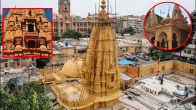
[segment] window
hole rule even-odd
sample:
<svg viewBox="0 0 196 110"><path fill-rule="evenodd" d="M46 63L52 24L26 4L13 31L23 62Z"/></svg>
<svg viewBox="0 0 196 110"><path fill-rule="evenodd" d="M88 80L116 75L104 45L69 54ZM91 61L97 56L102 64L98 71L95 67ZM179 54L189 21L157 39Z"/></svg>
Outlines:
<svg viewBox="0 0 196 110"><path fill-rule="evenodd" d="M165 70L165 66L162 66L162 70Z"/></svg>
<svg viewBox="0 0 196 110"><path fill-rule="evenodd" d="M57 29L54 29L54 32L57 32Z"/></svg>
<svg viewBox="0 0 196 110"><path fill-rule="evenodd" d="M60 26L63 27L63 22L62 23L61 21Z"/></svg>
<svg viewBox="0 0 196 110"><path fill-rule="evenodd" d="M63 29L61 29L61 33L63 33Z"/></svg>
<svg viewBox="0 0 196 110"><path fill-rule="evenodd" d="M34 25L32 24L28 24L28 32L34 32Z"/></svg>
<svg viewBox="0 0 196 110"><path fill-rule="evenodd" d="M188 54L191 54L191 50L188 50Z"/></svg>
<svg viewBox="0 0 196 110"><path fill-rule="evenodd" d="M8 63L5 63L4 66L7 67L8 67Z"/></svg>
<svg viewBox="0 0 196 110"><path fill-rule="evenodd" d="M111 78L111 82L114 82L114 75L112 75Z"/></svg>
<svg viewBox="0 0 196 110"><path fill-rule="evenodd" d="M190 69L190 73L193 73L193 69Z"/></svg>

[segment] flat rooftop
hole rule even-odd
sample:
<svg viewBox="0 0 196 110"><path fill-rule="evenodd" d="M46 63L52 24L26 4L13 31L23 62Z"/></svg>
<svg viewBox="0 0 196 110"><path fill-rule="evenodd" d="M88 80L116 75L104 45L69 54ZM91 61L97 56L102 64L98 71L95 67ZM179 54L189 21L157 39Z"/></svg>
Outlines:
<svg viewBox="0 0 196 110"><path fill-rule="evenodd" d="M140 93L140 96L135 96L134 98L148 107L152 109L157 109L163 106L169 105L170 107L176 106L171 104L171 101L174 100L180 99L182 101L186 100L195 96L194 92L189 92L188 98L184 96L185 91L184 90L186 86L189 87L194 87L195 85L195 84L194 80L187 77L181 76L180 74L176 74L174 73L172 74L168 74L164 75L163 82L163 84L160 83L160 81L159 76L151 76L140 79L139 80L137 84L135 84L134 89L135 90ZM154 92L155 91L159 94L155 94Z"/></svg>

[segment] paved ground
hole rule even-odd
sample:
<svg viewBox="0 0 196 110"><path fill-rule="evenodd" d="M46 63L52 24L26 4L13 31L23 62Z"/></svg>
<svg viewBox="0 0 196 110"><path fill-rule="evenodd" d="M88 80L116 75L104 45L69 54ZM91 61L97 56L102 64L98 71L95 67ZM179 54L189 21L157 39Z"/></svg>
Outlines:
<svg viewBox="0 0 196 110"><path fill-rule="evenodd" d="M150 109L139 102L133 99L131 100L127 98L127 95L123 95L125 96L121 96L119 99L120 101L134 108L136 109L134 110L150 110Z"/></svg>
<svg viewBox="0 0 196 110"><path fill-rule="evenodd" d="M119 102L115 104L115 105L111 107L107 107L95 109L96 110L142 110L142 109L137 109L128 105L124 103L119 101ZM144 108L143 110L146 110Z"/></svg>
<svg viewBox="0 0 196 110"><path fill-rule="evenodd" d="M181 82L187 85L194 85L195 86L196 85L195 80L193 80L189 78L176 74L169 74L165 76L165 77L170 79L174 81ZM186 75L186 74L185 73L185 75Z"/></svg>
<svg viewBox="0 0 196 110"><path fill-rule="evenodd" d="M115 105L111 107L107 107L95 109L96 110L151 110L139 102L135 100L131 99L133 100L128 99L127 96L128 95L124 95L120 97L119 98L119 102L115 104Z"/></svg>

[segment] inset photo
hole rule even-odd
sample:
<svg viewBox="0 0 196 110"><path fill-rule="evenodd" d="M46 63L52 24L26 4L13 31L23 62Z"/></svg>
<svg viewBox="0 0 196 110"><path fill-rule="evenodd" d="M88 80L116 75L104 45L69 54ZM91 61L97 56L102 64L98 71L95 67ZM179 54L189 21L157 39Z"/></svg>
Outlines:
<svg viewBox="0 0 196 110"><path fill-rule="evenodd" d="M192 32L192 24L190 16L187 10L183 7L176 3L172 2L164 2L157 4L151 8L148 12L145 17L143 26L144 30L144 34L150 43L155 47L161 50L173 50L177 49L186 44L186 43L190 37L190 36Z"/></svg>
<svg viewBox="0 0 196 110"><path fill-rule="evenodd" d="M3 8L2 25L2 35L3 39L2 44L3 50L2 48L3 53L2 57L5 58L51 58L52 56L52 25L51 27L52 21L52 8Z"/></svg>

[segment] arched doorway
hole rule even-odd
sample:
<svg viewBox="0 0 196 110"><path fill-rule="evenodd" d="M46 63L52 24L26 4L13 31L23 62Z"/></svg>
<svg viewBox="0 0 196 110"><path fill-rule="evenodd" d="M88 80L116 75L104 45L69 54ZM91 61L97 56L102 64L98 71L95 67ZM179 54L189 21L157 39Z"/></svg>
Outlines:
<svg viewBox="0 0 196 110"><path fill-rule="evenodd" d="M159 47L164 48L168 48L168 37L166 33L164 32L160 33L160 35L158 37L158 42L160 42ZM157 46L158 46L158 45L157 44Z"/></svg>
<svg viewBox="0 0 196 110"><path fill-rule="evenodd" d="M32 24L28 24L28 32L34 32L34 25Z"/></svg>
<svg viewBox="0 0 196 110"><path fill-rule="evenodd" d="M163 38L161 42L161 48L165 48L165 39Z"/></svg>
<svg viewBox="0 0 196 110"><path fill-rule="evenodd" d="M155 36L151 38L151 43L153 43L154 45L155 40Z"/></svg>
<svg viewBox="0 0 196 110"><path fill-rule="evenodd" d="M176 48L177 46L177 35L174 33L173 32L172 39L172 48Z"/></svg>
<svg viewBox="0 0 196 110"><path fill-rule="evenodd" d="M160 42L157 42L157 46L160 47Z"/></svg>
<svg viewBox="0 0 196 110"><path fill-rule="evenodd" d="M29 40L28 43L28 48L35 48L35 41L33 40Z"/></svg>

